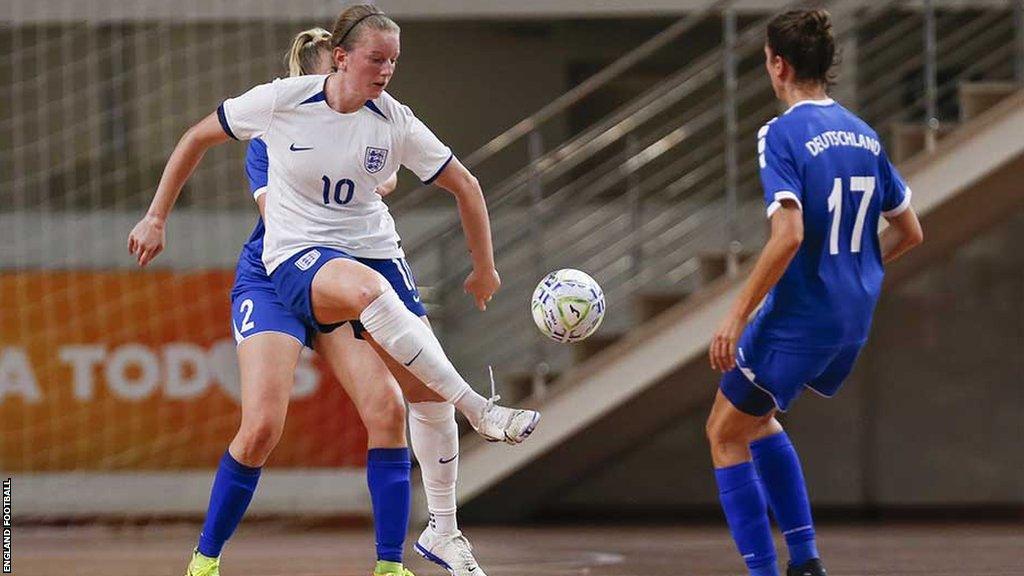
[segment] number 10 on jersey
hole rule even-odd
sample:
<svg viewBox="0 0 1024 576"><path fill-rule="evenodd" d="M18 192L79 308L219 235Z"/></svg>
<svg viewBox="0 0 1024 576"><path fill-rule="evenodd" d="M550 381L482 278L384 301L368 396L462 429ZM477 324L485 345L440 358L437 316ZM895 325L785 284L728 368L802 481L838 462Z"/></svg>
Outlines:
<svg viewBox="0 0 1024 576"><path fill-rule="evenodd" d="M343 205L347 204L353 199L355 183L349 179L341 179L334 184L333 189L333 199L336 204ZM326 206L331 200L331 181L329 177L325 175L322 176L323 186L323 202ZM347 188L344 198L342 195L343 188Z"/></svg>
<svg viewBox="0 0 1024 576"><path fill-rule="evenodd" d="M875 177L858 177L850 177L850 192L861 192L862 194L851 238L850 249L851 253L859 253L861 249L861 242L864 229L864 222L875 188ZM839 234L843 203L842 199L843 187L843 178L835 178L833 188L828 198L828 210L832 214L829 249L830 254L835 255L839 253Z"/></svg>

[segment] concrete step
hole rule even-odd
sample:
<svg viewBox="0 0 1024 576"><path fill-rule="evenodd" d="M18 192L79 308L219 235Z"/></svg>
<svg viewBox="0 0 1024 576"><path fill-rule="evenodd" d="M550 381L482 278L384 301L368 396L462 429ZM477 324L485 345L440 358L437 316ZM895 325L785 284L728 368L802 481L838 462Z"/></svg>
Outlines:
<svg viewBox="0 0 1024 576"><path fill-rule="evenodd" d="M595 333L582 342L573 345L573 358L576 363L581 363L594 356L606 348L615 343L622 338L623 333Z"/></svg>
<svg viewBox="0 0 1024 576"><path fill-rule="evenodd" d="M690 296L690 292L673 292L664 291L642 294L633 299L638 322L645 322L683 302ZM600 331L581 342L573 345L573 358L576 363L582 363L620 340L624 334L619 332L604 332Z"/></svg>
<svg viewBox="0 0 1024 576"><path fill-rule="evenodd" d="M890 159L897 164L904 162L926 149L927 136L928 128L921 123L896 123L891 126L892 141L893 145L890 151ZM937 139L940 140L956 129L960 124L953 122L940 125L937 134Z"/></svg>
<svg viewBox="0 0 1024 576"><path fill-rule="evenodd" d="M517 372L501 377L499 382L497 383L498 391L502 397L502 405L517 405L524 399L534 395L535 391L535 374L531 372ZM547 374L544 381L549 384L559 374Z"/></svg>
<svg viewBox="0 0 1024 576"><path fill-rule="evenodd" d="M1004 99L1023 87L1021 85L1011 82L986 81L988 82L964 82L959 85L960 120L965 123L990 109Z"/></svg>
<svg viewBox="0 0 1024 576"><path fill-rule="evenodd" d="M638 294L635 298L634 304L638 321L645 322L659 315L669 309L683 302L691 296L691 292L654 292L650 293Z"/></svg>
<svg viewBox="0 0 1024 576"><path fill-rule="evenodd" d="M728 255L724 252L709 252L700 255L700 272L702 284L706 284L712 282L725 275L727 271L728 261ZM756 252L742 251L737 255L738 265L741 266L752 258L756 256Z"/></svg>

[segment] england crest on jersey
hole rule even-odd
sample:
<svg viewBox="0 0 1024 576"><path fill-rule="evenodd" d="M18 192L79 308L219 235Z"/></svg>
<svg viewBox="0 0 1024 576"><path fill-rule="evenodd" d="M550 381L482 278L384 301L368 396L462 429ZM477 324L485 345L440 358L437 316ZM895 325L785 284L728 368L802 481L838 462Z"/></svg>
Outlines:
<svg viewBox="0 0 1024 576"><path fill-rule="evenodd" d="M367 147L365 152L364 165L366 169L369 173L377 173L385 166L388 150L383 148Z"/></svg>

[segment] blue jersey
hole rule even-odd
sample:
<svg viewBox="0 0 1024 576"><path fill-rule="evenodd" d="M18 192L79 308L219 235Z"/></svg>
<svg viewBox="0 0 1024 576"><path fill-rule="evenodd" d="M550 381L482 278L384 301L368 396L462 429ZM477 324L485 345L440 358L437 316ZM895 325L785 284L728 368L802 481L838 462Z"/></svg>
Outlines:
<svg viewBox="0 0 1024 576"><path fill-rule="evenodd" d="M265 229L262 217L260 217L246 242L242 248L236 268L236 280L232 292L233 296L254 285L259 286L265 285L268 280L266 269L262 260ZM250 190L255 198L265 192L268 180L268 168L269 162L265 143L259 139L251 139L249 143L245 161L246 174L250 184Z"/></svg>
<svg viewBox="0 0 1024 576"><path fill-rule="evenodd" d="M758 152L761 178L769 217L786 199L797 203L803 212L804 238L800 248L778 283L769 293L751 328L776 349L797 351L835 348L865 342L882 283L884 270L877 231L881 215L893 218L909 206L911 192L887 157L874 130L849 111L831 100L800 102L761 128L758 134Z"/></svg>

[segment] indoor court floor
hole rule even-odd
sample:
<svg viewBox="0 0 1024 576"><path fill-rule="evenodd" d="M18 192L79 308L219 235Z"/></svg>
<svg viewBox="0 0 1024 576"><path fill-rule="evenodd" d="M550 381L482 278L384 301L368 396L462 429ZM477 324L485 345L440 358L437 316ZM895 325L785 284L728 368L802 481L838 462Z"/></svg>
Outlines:
<svg viewBox="0 0 1024 576"><path fill-rule="evenodd" d="M466 532L476 547L476 556L489 576L544 576L551 575L620 576L741 576L745 573L724 526L595 527L466 527ZM987 524L900 524L844 525L819 526L819 543L831 576L919 575L938 576L1024 576L1024 527L1019 523ZM199 527L191 524L157 524L145 526L16 527L14 531L13 574L20 576L181 576ZM262 523L242 527L226 550L220 573L224 576L366 576L372 571L372 530L368 528L326 529ZM444 576L445 572L410 552L405 564L419 576ZM784 556L784 545L776 542Z"/></svg>

